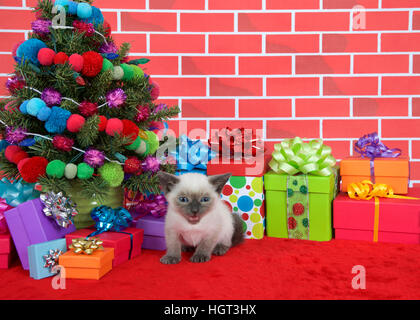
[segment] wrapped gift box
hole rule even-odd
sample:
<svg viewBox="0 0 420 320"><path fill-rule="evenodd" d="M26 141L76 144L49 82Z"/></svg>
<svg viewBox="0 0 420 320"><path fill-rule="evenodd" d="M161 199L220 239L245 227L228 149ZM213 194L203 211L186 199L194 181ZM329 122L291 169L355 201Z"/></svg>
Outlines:
<svg viewBox="0 0 420 320"><path fill-rule="evenodd" d="M165 234L164 227L165 221L165 217L155 217L152 215L148 215L140 217L133 214L132 226L140 229L144 230L144 237L143 241L142 248L146 249L159 250L166 250Z"/></svg>
<svg viewBox="0 0 420 320"><path fill-rule="evenodd" d="M379 198L379 210L377 236L379 242L410 243L420 244L420 200L404 199ZM375 205L375 199L367 200L362 200L352 199L345 193L340 193L334 201L334 226L336 239L362 240L373 241L374 237ZM407 196L420 198L420 188L410 188Z"/></svg>
<svg viewBox="0 0 420 320"><path fill-rule="evenodd" d="M127 261L128 260L140 255L143 239L143 230L134 228L127 228L120 232L104 232L94 237L96 237L103 241L103 246L105 247L114 248L114 253L113 268ZM67 234L66 237L67 247L71 244L73 239L84 238L96 230L93 228L89 228L87 229L80 229L70 234Z"/></svg>
<svg viewBox="0 0 420 320"><path fill-rule="evenodd" d="M221 195L222 199L228 206L232 212L242 218L243 222L243 228L245 231L245 237L249 239L262 239L264 235L265 225L265 209L263 185L263 177L253 177L231 176L222 191Z"/></svg>
<svg viewBox="0 0 420 320"><path fill-rule="evenodd" d="M91 279L98 280L110 271L112 270L112 262L114 258L114 248L105 248L102 250L95 250L91 255L83 254L77 254L72 251L68 251L59 257L59 264L65 268L63 275L67 278L72 279Z"/></svg>
<svg viewBox="0 0 420 320"><path fill-rule="evenodd" d="M375 183L386 184L392 187L396 194L407 194L408 190L409 170L409 159L400 157L398 158L376 158L373 161L374 169ZM357 183L366 180L371 180L371 176L370 159L358 157L349 157L342 160L340 164L340 171L342 180L341 189L343 192L347 192L347 186L351 183Z"/></svg>
<svg viewBox="0 0 420 320"><path fill-rule="evenodd" d="M28 246L28 260L29 264L30 276L35 279L42 279L48 277L53 276L57 273L52 273L49 267L45 267L46 261L43 255L47 255L51 252L49 251L58 249L63 253L67 252L66 239L58 239L50 241L36 244Z"/></svg>
<svg viewBox="0 0 420 320"><path fill-rule="evenodd" d="M8 269L10 266L16 255L15 252L12 240L10 234L0 234L0 269Z"/></svg>
<svg viewBox="0 0 420 320"><path fill-rule="evenodd" d="M44 207L40 199L38 198L23 203L12 209L5 212L5 217L22 265L25 270L29 270L28 255L28 248L30 245L62 238L67 234L75 231L76 229L73 224L66 228L61 227L52 219L46 216L43 212Z"/></svg>
<svg viewBox="0 0 420 320"><path fill-rule="evenodd" d="M322 241L328 241L332 239L332 201L335 195L336 183L338 175L320 176L306 175L289 176L285 174L279 174L271 171L264 175L264 184L266 192L266 197L267 219L266 226L267 236L271 237L286 238L295 238ZM301 223L305 228L305 234L296 233L297 228ZM307 185L299 182L306 177ZM290 198L289 208L287 193L289 193Z"/></svg>

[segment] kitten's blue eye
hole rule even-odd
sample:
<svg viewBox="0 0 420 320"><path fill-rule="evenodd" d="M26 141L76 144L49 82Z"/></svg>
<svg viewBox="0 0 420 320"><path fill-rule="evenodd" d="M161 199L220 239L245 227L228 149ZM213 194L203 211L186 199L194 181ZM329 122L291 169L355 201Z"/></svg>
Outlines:
<svg viewBox="0 0 420 320"><path fill-rule="evenodd" d="M181 202L185 202L184 203L189 201L190 200L186 197L180 197L177 199Z"/></svg>
<svg viewBox="0 0 420 320"><path fill-rule="evenodd" d="M210 200L210 198L208 197L202 197L200 201L203 202L209 202Z"/></svg>

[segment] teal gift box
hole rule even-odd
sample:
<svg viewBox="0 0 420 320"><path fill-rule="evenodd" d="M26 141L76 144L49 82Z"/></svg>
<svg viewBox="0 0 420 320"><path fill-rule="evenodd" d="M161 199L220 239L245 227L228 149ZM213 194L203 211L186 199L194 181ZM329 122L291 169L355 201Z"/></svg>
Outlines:
<svg viewBox="0 0 420 320"><path fill-rule="evenodd" d="M41 243L36 244L28 246L28 260L29 264L30 276L31 277L37 280L53 276L56 274L51 272L49 267L46 267L46 260L43 256L50 254L50 250L60 250L64 254L67 250L66 241L63 237L62 239L58 239Z"/></svg>

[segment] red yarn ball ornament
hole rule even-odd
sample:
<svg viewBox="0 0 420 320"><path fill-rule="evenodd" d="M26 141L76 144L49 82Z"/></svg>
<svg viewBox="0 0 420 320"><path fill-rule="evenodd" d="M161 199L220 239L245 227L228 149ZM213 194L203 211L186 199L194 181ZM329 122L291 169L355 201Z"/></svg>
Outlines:
<svg viewBox="0 0 420 320"><path fill-rule="evenodd" d="M105 131L106 129L107 124L108 120L106 117L101 115L102 116L99 116L100 121L98 127L98 131Z"/></svg>
<svg viewBox="0 0 420 320"><path fill-rule="evenodd" d="M89 117L97 113L98 111L98 107L97 103L92 103L87 101L83 101L79 106L79 111L83 116L88 117Z"/></svg>
<svg viewBox="0 0 420 320"><path fill-rule="evenodd" d="M63 64L69 60L69 57L64 52L61 52L57 53L54 57L53 62L54 60L54 64Z"/></svg>
<svg viewBox="0 0 420 320"><path fill-rule="evenodd" d="M75 133L80 131L83 126L85 122L85 118L82 116L78 114L73 114L68 118L67 123L67 127L68 131Z"/></svg>
<svg viewBox="0 0 420 320"><path fill-rule="evenodd" d="M69 60L68 61L74 71L79 72L82 70L84 61L82 56L78 54L72 54L69 58Z"/></svg>
<svg viewBox="0 0 420 320"><path fill-rule="evenodd" d="M120 119L116 118L112 118L107 121L106 129L106 133L111 136L114 136L115 134L119 134L121 135L123 131L123 123Z"/></svg>
<svg viewBox="0 0 420 320"><path fill-rule="evenodd" d="M87 51L89 52L85 52L82 56L84 61L83 67L81 71L82 74L88 77L93 77L97 75L102 70L103 62L103 58L99 53L92 51Z"/></svg>
<svg viewBox="0 0 420 320"><path fill-rule="evenodd" d="M135 140L139 134L139 129L135 123L130 120L125 119L123 120L122 121L123 125L123 129L122 134L124 137L130 138L130 143L128 144L132 144Z"/></svg>
<svg viewBox="0 0 420 320"><path fill-rule="evenodd" d="M107 37L109 37L110 36L112 31L111 28L110 24L106 21L104 21L103 26L105 33L104 35Z"/></svg>
<svg viewBox="0 0 420 320"><path fill-rule="evenodd" d="M49 48L41 48L38 53L37 57L41 65L48 66L52 65L54 63L54 59L56 54L55 51Z"/></svg>
<svg viewBox="0 0 420 320"><path fill-rule="evenodd" d="M71 151L74 144L74 140L65 136L57 135L56 137L55 135L52 141L54 147L59 150L67 152Z"/></svg>
<svg viewBox="0 0 420 320"><path fill-rule="evenodd" d="M47 159L43 157L36 156L34 157L25 159L18 164L18 168L21 176L23 180L29 183L36 183L37 181L40 176L45 175L46 171L46 168L48 164L48 160Z"/></svg>
<svg viewBox="0 0 420 320"><path fill-rule="evenodd" d="M129 174L133 174L140 170L141 166L141 162L137 157L133 156L134 157L130 157L125 161L124 166L124 172Z"/></svg>
<svg viewBox="0 0 420 320"><path fill-rule="evenodd" d="M8 161L12 163L17 164L22 160L29 157L27 153L21 148L18 146L14 145L10 145L6 147L5 152L5 156Z"/></svg>

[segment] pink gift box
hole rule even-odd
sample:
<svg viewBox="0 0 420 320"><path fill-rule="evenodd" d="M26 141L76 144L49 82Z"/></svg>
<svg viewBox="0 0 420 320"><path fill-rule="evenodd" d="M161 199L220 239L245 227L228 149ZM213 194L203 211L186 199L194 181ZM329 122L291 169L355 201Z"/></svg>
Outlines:
<svg viewBox="0 0 420 320"><path fill-rule="evenodd" d="M379 215L378 242L388 242L414 244L420 244L420 200L381 198L379 200ZM375 203L375 199L367 200L362 200L352 199L345 193L340 193L333 202L333 219L336 239L359 240L373 241L374 233ZM420 198L420 188L410 188L407 196Z"/></svg>
<svg viewBox="0 0 420 320"><path fill-rule="evenodd" d="M8 234L0 234L0 269L8 269L16 256L16 252L10 234L6 233Z"/></svg>

